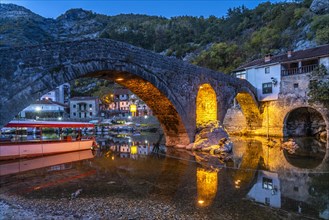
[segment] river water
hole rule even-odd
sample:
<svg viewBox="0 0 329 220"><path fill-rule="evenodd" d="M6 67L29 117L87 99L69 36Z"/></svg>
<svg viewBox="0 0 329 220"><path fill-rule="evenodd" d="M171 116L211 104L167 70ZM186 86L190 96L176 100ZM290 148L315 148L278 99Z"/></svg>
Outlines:
<svg viewBox="0 0 329 220"><path fill-rule="evenodd" d="M35 218L110 219L270 219L329 219L329 171L328 144L311 138L294 139L298 146L294 153L282 147L282 140L274 139L231 137L234 145L232 154L224 159L214 155L171 148L167 148L162 145L154 150L152 145L158 138L152 134L128 138L122 135L98 137L99 149L95 151L82 151L24 160L4 161L0 162L0 199L17 211L3 214L4 219L28 218L29 215L17 214L23 210L28 210L39 213Z"/></svg>

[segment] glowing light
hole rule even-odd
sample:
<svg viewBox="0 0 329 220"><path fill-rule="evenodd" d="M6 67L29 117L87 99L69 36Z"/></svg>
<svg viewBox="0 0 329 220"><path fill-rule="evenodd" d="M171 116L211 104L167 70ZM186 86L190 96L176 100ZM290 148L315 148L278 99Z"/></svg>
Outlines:
<svg viewBox="0 0 329 220"><path fill-rule="evenodd" d="M197 126L199 126L206 123L217 120L217 103L216 94L214 90L211 86L210 84L204 84L198 88L200 88L197 95L196 108L196 122Z"/></svg>
<svg viewBox="0 0 329 220"><path fill-rule="evenodd" d="M40 110L41 112L41 108L42 107L38 106L34 109L39 112Z"/></svg>
<svg viewBox="0 0 329 220"><path fill-rule="evenodd" d="M137 154L137 146L131 146L130 149L130 153L133 154Z"/></svg>
<svg viewBox="0 0 329 220"><path fill-rule="evenodd" d="M131 104L130 107L130 112L135 113L137 110L137 106L135 104Z"/></svg>
<svg viewBox="0 0 329 220"><path fill-rule="evenodd" d="M199 204L203 204L205 202L203 200L199 200L198 202Z"/></svg>
<svg viewBox="0 0 329 220"><path fill-rule="evenodd" d="M58 120L62 120L62 117L58 117Z"/></svg>
<svg viewBox="0 0 329 220"><path fill-rule="evenodd" d="M117 78L116 81L123 81L125 79L121 78Z"/></svg>
<svg viewBox="0 0 329 220"><path fill-rule="evenodd" d="M146 119L149 117L146 115L143 117Z"/></svg>
<svg viewBox="0 0 329 220"><path fill-rule="evenodd" d="M131 119L133 117L129 116L128 115L128 119Z"/></svg>
<svg viewBox="0 0 329 220"><path fill-rule="evenodd" d="M236 180L235 183L235 188L239 189L240 187L241 180Z"/></svg>
<svg viewBox="0 0 329 220"><path fill-rule="evenodd" d="M115 159L113 155L111 158L111 160L114 160Z"/></svg>
<svg viewBox="0 0 329 220"><path fill-rule="evenodd" d="M148 140L145 140L146 145L148 142Z"/></svg>

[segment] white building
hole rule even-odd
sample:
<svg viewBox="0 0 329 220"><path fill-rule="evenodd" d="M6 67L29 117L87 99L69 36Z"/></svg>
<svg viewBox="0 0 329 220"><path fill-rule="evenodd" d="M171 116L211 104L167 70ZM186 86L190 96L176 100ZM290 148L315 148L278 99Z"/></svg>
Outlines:
<svg viewBox="0 0 329 220"><path fill-rule="evenodd" d="M98 116L99 108L99 102L98 98L92 97L75 97L70 100L70 118L75 119L89 119L94 118Z"/></svg>
<svg viewBox="0 0 329 220"><path fill-rule="evenodd" d="M285 91L296 91L296 93L305 92L308 84L304 83L305 79L307 80L305 74L309 73L320 65L324 65L329 71L329 44L317 47L293 52L289 51L285 54L275 56L267 55L264 59L260 59L244 64L234 71L236 77L248 80L257 90L258 101L265 101L278 100L279 94ZM301 76L299 77L293 77L295 76Z"/></svg>
<svg viewBox="0 0 329 220"><path fill-rule="evenodd" d="M153 146L151 145L139 145L138 148L138 155L147 155L151 154L153 150Z"/></svg>
<svg viewBox="0 0 329 220"><path fill-rule="evenodd" d="M281 207L281 200L280 181L277 173L274 173L266 171L259 170L258 172L258 176L257 181L247 195L250 198L256 201L257 202L262 203L268 205L272 207L279 208Z"/></svg>
<svg viewBox="0 0 329 220"><path fill-rule="evenodd" d="M42 96L41 96L40 100L50 100L61 103L66 104L69 102L70 91L70 87L69 83L66 83L59 86L54 90L53 90Z"/></svg>
<svg viewBox="0 0 329 220"><path fill-rule="evenodd" d="M59 119L63 118L65 114L68 107L67 105L49 100L41 100L33 103L19 113L20 117L23 118L33 119L46 118L59 118Z"/></svg>

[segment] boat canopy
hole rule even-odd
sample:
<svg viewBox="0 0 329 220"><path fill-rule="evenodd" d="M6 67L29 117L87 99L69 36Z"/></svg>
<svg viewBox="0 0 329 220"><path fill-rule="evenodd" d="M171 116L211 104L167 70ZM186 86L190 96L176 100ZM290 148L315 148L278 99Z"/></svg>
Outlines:
<svg viewBox="0 0 329 220"><path fill-rule="evenodd" d="M47 128L84 128L88 127L90 128L94 128L94 124L90 123L75 122L71 122L53 121L12 121L3 127L20 127Z"/></svg>

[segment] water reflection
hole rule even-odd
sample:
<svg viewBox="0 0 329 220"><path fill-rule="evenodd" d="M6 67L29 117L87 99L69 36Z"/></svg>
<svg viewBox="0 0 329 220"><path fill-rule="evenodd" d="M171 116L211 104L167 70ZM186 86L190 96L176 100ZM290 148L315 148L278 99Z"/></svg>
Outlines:
<svg viewBox="0 0 329 220"><path fill-rule="evenodd" d="M257 182L253 185L252 189L248 192L247 197L248 197L256 201L276 208L280 208L281 206L281 198L280 181L278 177L278 174L276 173L260 170L258 173Z"/></svg>
<svg viewBox="0 0 329 220"><path fill-rule="evenodd" d="M287 161L292 165L296 167L303 168L314 168L321 164L325 156L326 152L326 143L322 142L315 138L309 137L298 137L293 139L294 144L295 142L296 149L292 152L288 150L290 149L283 149L284 154Z"/></svg>
<svg viewBox="0 0 329 220"><path fill-rule="evenodd" d="M206 207L212 204L213 201L216 196L218 188L218 169L209 170L202 168L197 168L197 172L196 176L197 180L197 195L198 205L202 207Z"/></svg>
<svg viewBox="0 0 329 220"><path fill-rule="evenodd" d="M62 154L59 154L50 156L33 158L34 159L26 159L2 162L0 165L0 176L28 171L37 169L45 167L49 167L49 171L61 170L65 169L69 166L66 163L82 160L90 159L94 157L91 150L83 150L85 151L80 151Z"/></svg>
<svg viewBox="0 0 329 220"><path fill-rule="evenodd" d="M215 219L225 213L251 216L255 213L261 217L270 218L264 213L262 208L258 208L251 202L246 201L245 198L299 215L318 218L328 218L329 190L329 160L324 156L326 148L322 145L318 148L318 153L321 157L316 157L317 165L314 169L307 162L308 156L298 161L304 166L296 166L281 148L279 139L269 141L263 138L247 138L231 137L234 146L232 158L226 162L215 156L211 156L198 152L193 152L168 148L161 146L162 150L156 153L153 149L153 144L144 141L132 142L126 139L119 141L102 137L98 139L100 147L93 159L89 150L89 156L84 156L89 162L73 162L79 159L83 160L83 156L54 155L62 160L61 165L48 157L44 157L43 165L47 167L46 169L56 171L32 175L28 175L32 169L16 169L16 175L7 175L6 180L0 182L0 192L16 193L16 189L30 184L35 190L29 192L23 196L28 199L35 199L52 198L59 201L80 189L79 197L86 199L110 196L136 200L145 198L150 200L154 199L170 205L174 204L177 209L186 213L197 212L204 212L205 219ZM306 141L309 150L317 149L309 146L318 142ZM7 165L0 168L9 174L11 168ZM34 169L41 167L42 165L25 165ZM49 179L54 179L54 185L48 185ZM64 169L70 167L69 173ZM69 160L71 165L65 165ZM81 176L85 178L72 178ZM296 141L302 148L302 144ZM200 207L208 207L201 210ZM48 186L44 188L38 186Z"/></svg>

